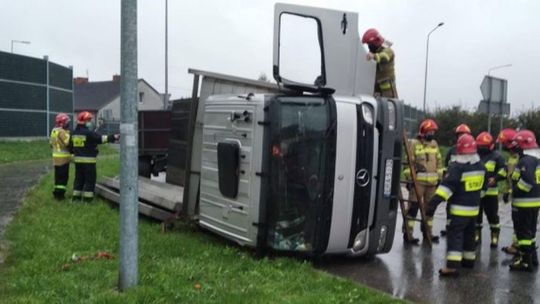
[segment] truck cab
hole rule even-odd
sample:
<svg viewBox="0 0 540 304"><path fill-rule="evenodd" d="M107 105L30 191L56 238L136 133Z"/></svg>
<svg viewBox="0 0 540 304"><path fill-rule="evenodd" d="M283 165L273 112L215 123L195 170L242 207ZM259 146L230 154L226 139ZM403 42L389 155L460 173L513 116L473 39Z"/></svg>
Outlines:
<svg viewBox="0 0 540 304"><path fill-rule="evenodd" d="M275 12L273 74L280 88L280 92L216 95L200 100L192 154L201 156L192 158L190 181L184 201L189 205L200 226L244 246L277 251L302 252L312 255L339 254L358 256L389 252L395 233L403 126L401 101L373 97L375 65L365 60L366 52L359 41L357 13L276 3Z"/></svg>

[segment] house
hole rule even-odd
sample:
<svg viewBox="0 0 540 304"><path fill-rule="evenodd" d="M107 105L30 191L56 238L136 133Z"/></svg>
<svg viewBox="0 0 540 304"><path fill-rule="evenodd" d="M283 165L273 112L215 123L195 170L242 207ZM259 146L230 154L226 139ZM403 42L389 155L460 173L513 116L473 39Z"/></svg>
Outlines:
<svg viewBox="0 0 540 304"><path fill-rule="evenodd" d="M103 81L89 82L87 78L79 77L74 79L74 110L76 114L83 111L88 111L92 113L98 122L103 122L120 121L120 75L114 75L111 81ZM138 110L160 110L164 108L163 96L144 79L138 79Z"/></svg>

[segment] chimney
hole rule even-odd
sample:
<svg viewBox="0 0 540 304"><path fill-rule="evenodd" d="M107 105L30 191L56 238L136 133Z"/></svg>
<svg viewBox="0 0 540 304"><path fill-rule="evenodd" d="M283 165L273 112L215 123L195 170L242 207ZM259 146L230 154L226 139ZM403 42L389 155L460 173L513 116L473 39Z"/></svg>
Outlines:
<svg viewBox="0 0 540 304"><path fill-rule="evenodd" d="M115 74L114 76L113 74L112 80L115 82L119 82L121 78L121 76L117 74Z"/></svg>
<svg viewBox="0 0 540 304"><path fill-rule="evenodd" d="M88 78L86 77L78 77L74 78L74 81L75 85L80 85L88 83Z"/></svg>

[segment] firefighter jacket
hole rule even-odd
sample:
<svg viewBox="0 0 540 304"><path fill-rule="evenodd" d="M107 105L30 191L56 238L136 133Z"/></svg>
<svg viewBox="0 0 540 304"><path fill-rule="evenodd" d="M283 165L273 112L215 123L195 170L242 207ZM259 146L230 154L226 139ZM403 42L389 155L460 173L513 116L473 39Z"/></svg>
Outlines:
<svg viewBox="0 0 540 304"><path fill-rule="evenodd" d="M374 54L374 59L377 63L376 70L376 83L380 85L381 89L385 89L381 84L388 81L395 81L394 64L394 58L395 56L393 50L389 47L381 47L381 50L375 53Z"/></svg>
<svg viewBox="0 0 540 304"><path fill-rule="evenodd" d="M432 217L439 203L446 201L448 202L447 212L453 216L472 217L476 217L479 213L479 208L481 197L487 186L485 166L477 154L472 155L456 155L454 161L450 163L447 171L441 183L438 187L434 196L428 205L427 216Z"/></svg>
<svg viewBox="0 0 540 304"><path fill-rule="evenodd" d="M512 152L506 161L506 163L507 177L505 181L502 185L501 190L504 193L512 193L512 174L519 160L519 155Z"/></svg>
<svg viewBox="0 0 540 304"><path fill-rule="evenodd" d="M454 144L453 146L448 149L445 159L444 164L445 167L448 167L449 164L452 159L452 156L455 156L457 154L456 151L456 147Z"/></svg>
<svg viewBox="0 0 540 304"><path fill-rule="evenodd" d="M540 207L540 149L532 149L530 150L525 150L520 158L516 167L512 174L513 194L512 206L518 208L536 208Z"/></svg>
<svg viewBox="0 0 540 304"><path fill-rule="evenodd" d="M486 172L486 179L487 189L485 195L488 196L498 196L499 192L498 181L505 180L507 176L507 171L504 159L500 153L496 151L491 151L489 154L481 155L481 159L485 166ZM489 185L489 181L491 178L495 179L495 185Z"/></svg>
<svg viewBox="0 0 540 304"><path fill-rule="evenodd" d="M437 142L434 140L423 142L417 139L411 139L410 142L412 161L417 176L417 180L420 184L427 185L437 185L441 178L444 170L442 163L442 157ZM410 168L405 168L404 173L405 177L409 180L411 179Z"/></svg>
<svg viewBox="0 0 540 304"><path fill-rule="evenodd" d="M98 152L97 145L109 142L114 140L114 135L101 135L95 132L90 130L85 126L78 124L71 137L70 144L70 149L74 155L73 159L75 163L96 163L96 159Z"/></svg>
<svg viewBox="0 0 540 304"><path fill-rule="evenodd" d="M69 130L66 130L60 127L56 127L52 129L49 141L52 150L53 166L61 166L66 164L70 162L71 158L71 154L68 147L70 140L70 134Z"/></svg>

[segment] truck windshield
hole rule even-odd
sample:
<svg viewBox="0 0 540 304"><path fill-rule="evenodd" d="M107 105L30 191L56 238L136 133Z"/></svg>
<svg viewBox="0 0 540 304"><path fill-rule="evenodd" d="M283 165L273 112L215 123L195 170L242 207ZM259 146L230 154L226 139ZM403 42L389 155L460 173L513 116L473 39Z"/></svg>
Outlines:
<svg viewBox="0 0 540 304"><path fill-rule="evenodd" d="M272 146L270 189L270 202L267 210L269 218L269 246L279 250L312 251L316 238L317 223L320 218L321 206L328 197L325 193L329 187L325 187L328 176L329 161L328 156L334 131L334 124L331 118L329 102L320 97L282 97L272 105L272 125L271 148Z"/></svg>

